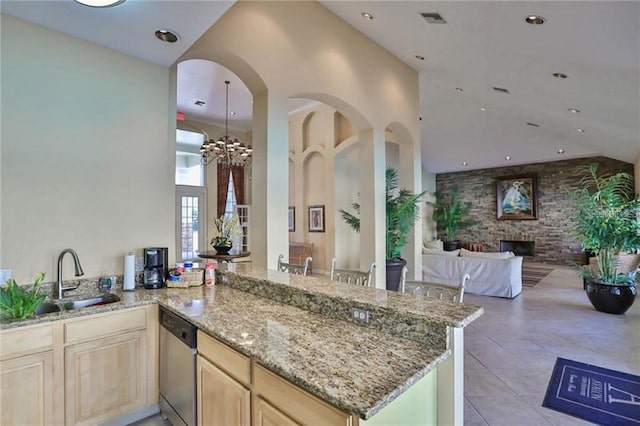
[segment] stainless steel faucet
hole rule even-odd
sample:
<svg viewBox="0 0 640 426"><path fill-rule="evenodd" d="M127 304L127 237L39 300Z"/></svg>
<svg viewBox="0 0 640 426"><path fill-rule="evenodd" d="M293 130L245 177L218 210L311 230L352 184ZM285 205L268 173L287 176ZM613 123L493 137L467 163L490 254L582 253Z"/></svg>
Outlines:
<svg viewBox="0 0 640 426"><path fill-rule="evenodd" d="M73 286L63 287L62 280L62 266L64 255L68 253L72 255L74 261L75 267L75 276L78 277L84 275L84 273L77 254L73 249L68 248L63 250L60 254L58 258L57 281L57 288L58 292L57 297L58 299L62 299L65 291L71 290L75 290L79 285Z"/></svg>

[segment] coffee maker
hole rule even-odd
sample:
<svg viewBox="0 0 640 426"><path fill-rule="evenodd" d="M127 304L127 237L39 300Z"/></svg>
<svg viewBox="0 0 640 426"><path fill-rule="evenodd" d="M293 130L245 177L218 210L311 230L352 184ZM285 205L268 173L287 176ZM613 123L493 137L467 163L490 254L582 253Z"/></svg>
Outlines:
<svg viewBox="0 0 640 426"><path fill-rule="evenodd" d="M144 248L144 260L143 283L145 289L157 289L165 286L165 280L168 275L168 248L151 247L151 248Z"/></svg>

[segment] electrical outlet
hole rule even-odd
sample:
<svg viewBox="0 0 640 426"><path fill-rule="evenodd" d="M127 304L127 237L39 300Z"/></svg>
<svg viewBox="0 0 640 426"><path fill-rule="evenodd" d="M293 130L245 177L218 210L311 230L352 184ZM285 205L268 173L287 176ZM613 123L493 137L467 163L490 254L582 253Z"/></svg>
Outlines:
<svg viewBox="0 0 640 426"><path fill-rule="evenodd" d="M362 309L354 308L352 308L352 317L357 321L362 322L366 324L368 324L370 320L370 312Z"/></svg>
<svg viewBox="0 0 640 426"><path fill-rule="evenodd" d="M10 269L0 269L0 284L4 284L6 281L12 277L12 270Z"/></svg>

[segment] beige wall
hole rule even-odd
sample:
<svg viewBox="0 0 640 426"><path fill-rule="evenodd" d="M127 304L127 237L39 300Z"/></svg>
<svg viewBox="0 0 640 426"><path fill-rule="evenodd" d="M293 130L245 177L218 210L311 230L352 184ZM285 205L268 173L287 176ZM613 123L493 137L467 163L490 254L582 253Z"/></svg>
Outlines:
<svg viewBox="0 0 640 426"><path fill-rule="evenodd" d="M57 255L69 246L78 252L87 278L109 273L122 273L124 256L128 250L136 250L141 256L141 248L149 246L167 246L173 259L174 236L175 78L168 69L7 16L2 14L1 105L2 109L1 152L1 268L12 268L14 277L21 283L31 282L34 275L42 271L47 272L47 280L55 280ZM64 279L72 278L71 262L66 260Z"/></svg>
<svg viewBox="0 0 640 426"><path fill-rule="evenodd" d="M253 217L260 221L251 221L262 235L254 234L256 246L250 250L257 255L254 262L274 267L278 252L286 252L288 239L287 222L288 197L282 197L282 191L289 183L287 151L288 116L281 112L288 109L288 98L301 97L318 100L340 111L363 136L360 141L368 146L361 153L360 160L368 175L363 178L368 185L361 188L363 203L367 205L365 222L372 232L361 234L363 258L361 263L370 263L373 259L384 264L384 131L392 123L406 129L405 143L419 147L419 117L418 77L415 71L316 2L238 2L182 56L182 60L199 58L213 60L228 68L242 79L254 96L254 116ZM403 186L412 189L420 188L419 167L419 149L415 149L409 157L413 162L403 171L407 176Z"/></svg>

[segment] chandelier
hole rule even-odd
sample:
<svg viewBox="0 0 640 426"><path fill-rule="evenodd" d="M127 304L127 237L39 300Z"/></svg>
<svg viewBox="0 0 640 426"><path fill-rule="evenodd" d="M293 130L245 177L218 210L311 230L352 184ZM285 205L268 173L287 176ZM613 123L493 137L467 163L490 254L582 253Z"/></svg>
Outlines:
<svg viewBox="0 0 640 426"><path fill-rule="evenodd" d="M252 150L251 146L246 146L236 138L232 139L228 134L229 98L229 87L230 81L225 81L226 89L226 104L225 127L225 135L216 141L210 139L204 142L200 148L201 156L201 163L207 165L214 161L225 166L231 166L233 165L242 167L250 163L252 155Z"/></svg>

